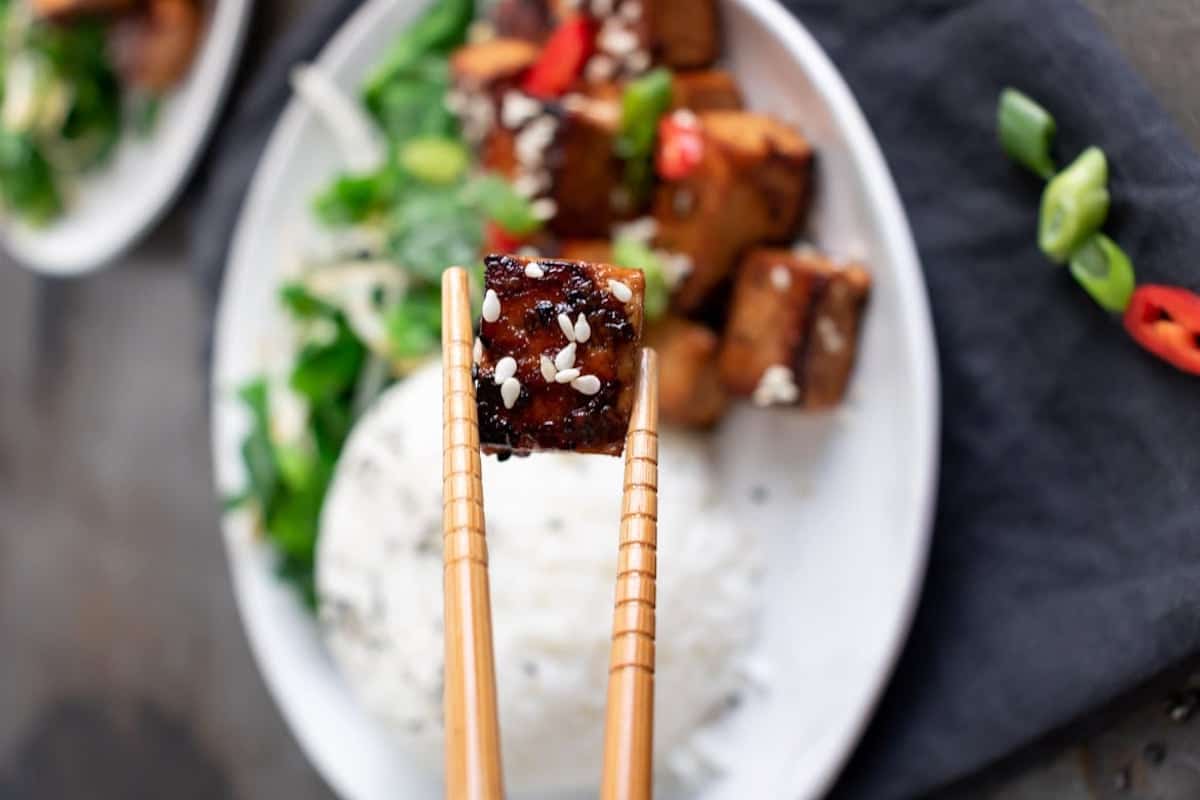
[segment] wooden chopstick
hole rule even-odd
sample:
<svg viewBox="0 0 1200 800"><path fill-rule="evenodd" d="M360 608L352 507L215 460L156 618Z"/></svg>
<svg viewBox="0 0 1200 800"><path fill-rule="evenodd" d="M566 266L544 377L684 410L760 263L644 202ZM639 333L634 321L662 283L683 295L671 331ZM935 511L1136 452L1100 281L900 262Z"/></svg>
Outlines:
<svg viewBox="0 0 1200 800"><path fill-rule="evenodd" d="M658 454L658 396L657 357L652 349L641 350L634 405L625 448L625 466L618 568L608 686L602 800L650 800L652 793L655 638Z"/></svg>
<svg viewBox="0 0 1200 800"><path fill-rule="evenodd" d="M446 797L452 800L501 800L503 791L486 540L476 397L472 372L474 335L467 272L459 267L446 270L442 279L443 367L443 506L445 662L444 714L446 737Z"/></svg>

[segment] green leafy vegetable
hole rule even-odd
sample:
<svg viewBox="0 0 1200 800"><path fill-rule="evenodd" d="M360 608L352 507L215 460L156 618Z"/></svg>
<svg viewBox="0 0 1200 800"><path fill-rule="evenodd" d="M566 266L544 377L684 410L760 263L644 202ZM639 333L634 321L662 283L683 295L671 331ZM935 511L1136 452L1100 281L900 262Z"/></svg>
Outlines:
<svg viewBox="0 0 1200 800"><path fill-rule="evenodd" d="M375 214L382 213L391 205L400 190L402 179L390 165L377 172L363 175L343 175L338 177L315 198L313 206L315 213L320 221L332 227L338 227L362 223Z"/></svg>
<svg viewBox="0 0 1200 800"><path fill-rule="evenodd" d="M448 266L474 263L482 238L482 221L463 202L456 188L413 187L398 200L387 222L389 233L389 252L396 262L424 281L433 284L439 283L442 271Z"/></svg>
<svg viewBox="0 0 1200 800"><path fill-rule="evenodd" d="M301 349L290 377L290 385L297 392L315 404L326 402L352 391L356 379L366 354L366 349L353 333L346 322L339 316L334 324L335 333L328 342L313 341L307 344Z"/></svg>
<svg viewBox="0 0 1200 800"><path fill-rule="evenodd" d="M146 94L137 94L130 99L130 110L131 126L137 135L144 138L149 136L155 130L161 110L162 100L158 95Z"/></svg>
<svg viewBox="0 0 1200 800"><path fill-rule="evenodd" d="M378 114L381 96L391 82L410 73L429 55L447 53L465 41L467 30L475 14L475 0L438 0L399 36L368 78L364 90L364 99L368 107Z"/></svg>
<svg viewBox="0 0 1200 800"><path fill-rule="evenodd" d="M639 240L628 237L620 237L614 242L613 257L615 264L626 268L643 270L646 281L644 307L647 320L653 320L663 315L668 307L670 295L661 258L654 250Z"/></svg>
<svg viewBox="0 0 1200 800"><path fill-rule="evenodd" d="M524 237L536 232L542 227L542 221L535 215L531 202L517 192L507 180L495 175L486 175L474 180L465 187L462 196L465 203L478 210L484 218L495 223L506 232L517 237Z"/></svg>
<svg viewBox="0 0 1200 800"><path fill-rule="evenodd" d="M625 89L622 98L622 118L615 146L617 154L625 161L624 184L638 197L642 197L649 189L653 176L652 161L659 122L672 103L673 85L672 73L668 69L658 68L630 82Z"/></svg>
<svg viewBox="0 0 1200 800"><path fill-rule="evenodd" d="M43 154L31 137L25 134L18 134L0 130L0 196L5 207L20 215L32 224L45 224L62 210L62 201L49 165Z"/></svg>
<svg viewBox="0 0 1200 800"><path fill-rule="evenodd" d="M430 354L439 347L441 332L441 309L440 292L434 287L421 287L411 291L389 312L387 321L390 345L395 356L403 359L420 357Z"/></svg>
<svg viewBox="0 0 1200 800"><path fill-rule="evenodd" d="M458 120L446 106L444 99L450 83L447 61L443 58L431 59L422 62L415 68L394 78L379 89L369 107L389 141L398 142L421 136L456 136L458 132Z"/></svg>

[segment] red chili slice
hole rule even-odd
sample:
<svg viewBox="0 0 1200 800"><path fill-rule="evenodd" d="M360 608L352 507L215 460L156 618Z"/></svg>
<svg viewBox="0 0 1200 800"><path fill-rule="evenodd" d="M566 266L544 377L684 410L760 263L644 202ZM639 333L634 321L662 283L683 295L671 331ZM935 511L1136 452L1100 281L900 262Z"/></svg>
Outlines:
<svg viewBox="0 0 1200 800"><path fill-rule="evenodd" d="M690 112L677 112L663 118L659 123L656 168L659 175L666 180L679 180L687 177L697 168L703 159L704 149L704 139L698 123Z"/></svg>
<svg viewBox="0 0 1200 800"><path fill-rule="evenodd" d="M527 94L540 99L551 99L563 95L581 74L587 61L593 52L596 33L595 23L587 17L575 16L565 20L551 35L535 64L530 68L523 81L522 88Z"/></svg>
<svg viewBox="0 0 1200 800"><path fill-rule="evenodd" d="M525 243L525 239L510 233L495 222L490 221L486 223L484 242L484 252L494 254L515 254L520 247Z"/></svg>
<svg viewBox="0 0 1200 800"><path fill-rule="evenodd" d="M1144 285L1135 290L1124 318L1124 325L1129 334L1145 349L1184 372L1200 376L1200 295L1183 288L1157 285Z"/></svg>

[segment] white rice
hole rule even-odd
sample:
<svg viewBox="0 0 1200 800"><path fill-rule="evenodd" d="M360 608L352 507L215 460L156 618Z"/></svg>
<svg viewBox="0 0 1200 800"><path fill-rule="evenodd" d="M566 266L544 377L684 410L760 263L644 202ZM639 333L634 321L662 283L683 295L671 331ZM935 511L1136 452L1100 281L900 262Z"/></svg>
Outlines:
<svg viewBox="0 0 1200 800"><path fill-rule="evenodd" d="M609 457L542 454L501 463L486 458L483 467L505 780L512 791L557 791L596 785L602 760L603 725L623 462ZM383 396L357 427L345 450L323 511L318 576L323 631L336 661L363 703L393 731L399 745L438 772L442 766L441 380L438 366L419 372ZM721 510L709 453L703 441L672 433L663 437L661 449L656 734L656 757L661 773L683 770L677 777L692 783L713 764L703 757L701 731L747 687L745 661L756 633L761 555L756 537Z"/></svg>

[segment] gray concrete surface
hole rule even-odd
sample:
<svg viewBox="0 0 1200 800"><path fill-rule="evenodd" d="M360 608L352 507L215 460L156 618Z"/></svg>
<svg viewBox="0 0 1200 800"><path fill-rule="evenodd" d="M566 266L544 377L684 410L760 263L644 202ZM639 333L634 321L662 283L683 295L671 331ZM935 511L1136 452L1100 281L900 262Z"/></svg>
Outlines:
<svg viewBox="0 0 1200 800"><path fill-rule="evenodd" d="M185 267L186 212L180 211L118 267L102 275L71 282L41 281L5 262L0 268L0 800L156 798L281 798L314 800L332 797L289 735L255 668L238 622L216 530L218 512L212 501L200 301ZM1200 685L1185 667L1132 694L1097 718L944 797L993 800L1186 799L1200 797L1200 723L1170 718L1167 695ZM1200 144L1200 4L1195 0L1088 0L1182 126ZM318 0L261 0L251 58L301 9Z"/></svg>

